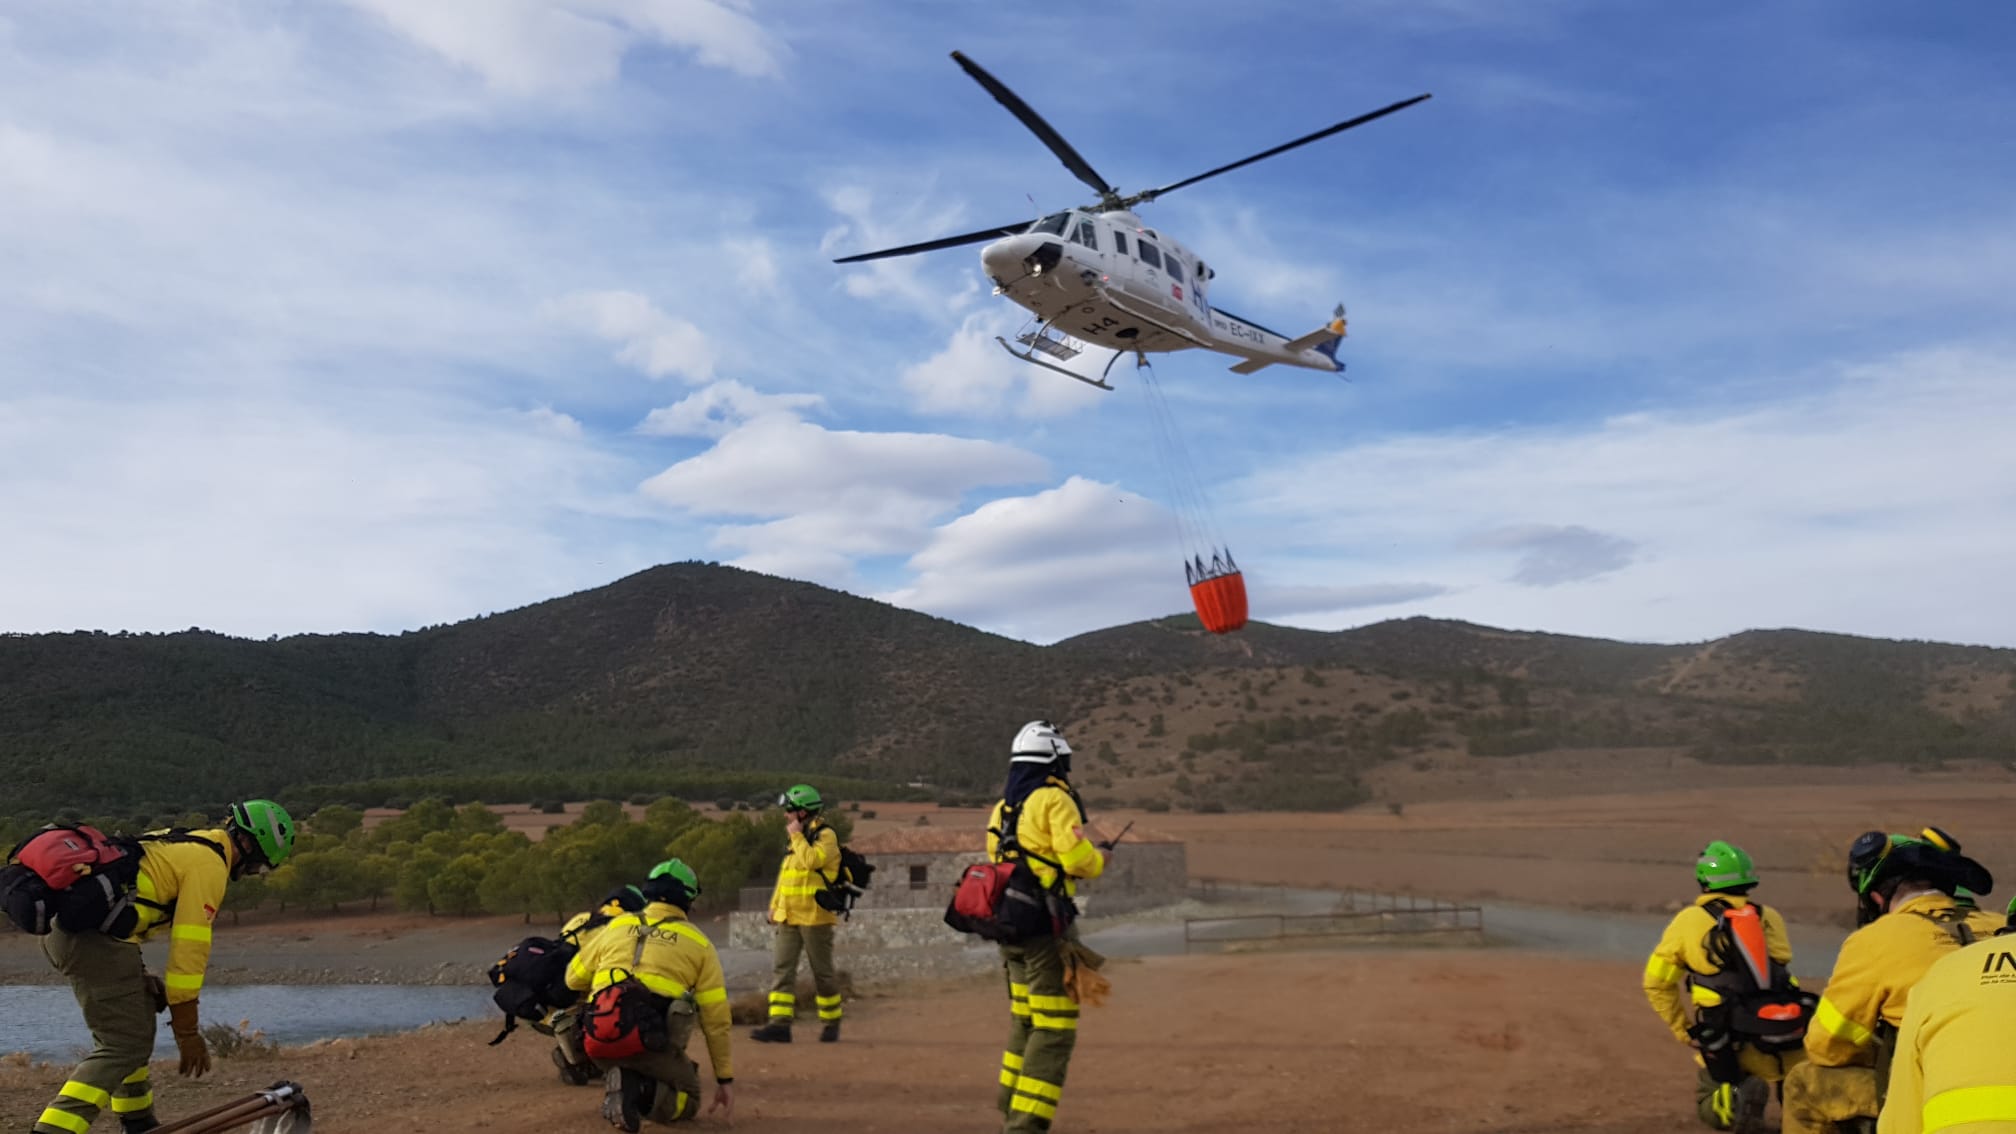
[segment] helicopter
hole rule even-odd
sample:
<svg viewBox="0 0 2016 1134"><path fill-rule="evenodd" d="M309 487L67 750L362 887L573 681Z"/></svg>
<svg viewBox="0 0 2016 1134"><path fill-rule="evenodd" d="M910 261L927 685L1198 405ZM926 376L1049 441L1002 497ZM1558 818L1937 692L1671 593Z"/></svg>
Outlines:
<svg viewBox="0 0 2016 1134"><path fill-rule="evenodd" d="M851 264L990 241L979 254L994 291L1032 313L1013 345L998 335L995 341L1018 359L1108 391L1112 364L1129 352L1145 367L1148 354L1201 349L1239 358L1230 370L1248 375L1275 363L1334 373L1346 369L1335 353L1346 332L1345 308L1338 304L1329 320L1315 330L1292 338L1210 304L1207 296L1217 272L1174 238L1145 225L1133 209L1166 194L1403 110L1432 97L1423 93L1206 172L1157 188L1125 194L1102 178L1058 132L1011 89L958 50L950 57L1044 143L1073 175L1099 193L1098 203L1015 223L837 259L837 264ZM1098 380L1056 364L1082 355L1089 344L1115 351Z"/></svg>

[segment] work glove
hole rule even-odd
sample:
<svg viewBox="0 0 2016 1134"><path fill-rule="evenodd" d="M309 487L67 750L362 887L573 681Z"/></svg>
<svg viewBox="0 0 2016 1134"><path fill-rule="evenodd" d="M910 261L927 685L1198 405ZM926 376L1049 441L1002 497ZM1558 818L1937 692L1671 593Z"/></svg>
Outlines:
<svg viewBox="0 0 2016 1134"><path fill-rule="evenodd" d="M170 1005L171 1029L180 1054L179 1073L185 1076L200 1077L212 1068L207 1045L200 1032L198 1002L193 999Z"/></svg>
<svg viewBox="0 0 2016 1134"><path fill-rule="evenodd" d="M168 1010L165 983L162 978L151 974L143 974L143 980L150 1002L152 1012L157 1015Z"/></svg>

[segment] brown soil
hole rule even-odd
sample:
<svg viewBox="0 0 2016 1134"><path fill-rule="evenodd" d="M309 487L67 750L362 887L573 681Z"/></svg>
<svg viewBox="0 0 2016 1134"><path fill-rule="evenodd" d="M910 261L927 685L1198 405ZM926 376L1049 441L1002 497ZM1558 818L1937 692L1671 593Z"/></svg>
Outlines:
<svg viewBox="0 0 2016 1134"><path fill-rule="evenodd" d="M1342 1129L1650 1134L1690 1129L1692 1068L1638 998L1636 966L1593 964L1519 953L1375 952L1175 957L1112 965L1113 1001L1087 1010L1057 1129L1076 1132L1297 1131ZM999 1127L991 1105L1006 1007L992 982L975 980L852 1004L844 1043L763 1047L737 1035L737 1130L819 1130L828 1134L911 1131L983 1134ZM287 1077L307 1086L323 1134L422 1129L535 1134L609 1129L598 1116L599 1091L559 1085L540 1039L525 1033L491 1050L489 1026L472 1023L365 1041L335 1041L266 1059L228 1061L213 1078L188 1084L157 1062L163 1114L183 1113ZM20 1130L62 1079L61 1069L0 1066L0 1130Z"/></svg>

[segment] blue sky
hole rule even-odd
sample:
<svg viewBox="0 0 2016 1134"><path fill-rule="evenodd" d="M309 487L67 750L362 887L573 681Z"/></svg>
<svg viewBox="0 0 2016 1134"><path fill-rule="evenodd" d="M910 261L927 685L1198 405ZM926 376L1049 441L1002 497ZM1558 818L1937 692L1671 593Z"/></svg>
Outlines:
<svg viewBox="0 0 2016 1134"><path fill-rule="evenodd" d="M991 341L1020 327L1021 311L988 295L974 247L849 268L830 259L1086 203L1087 191L946 56L959 48L1002 77L1123 189L1161 185L1425 90L1430 103L1144 206L1144 217L1215 265L1214 303L1294 334L1348 302L1350 382L1280 367L1242 378L1216 355L1166 355L1155 368L1262 619L1328 630L1413 613L1633 640L1690 641L1775 626L2016 646L2007 575L2016 557L2016 193L2016 75L2005 63L2016 11L1834 1L1717 8L1546 0L1378 0L1343 5L1114 3L1089 19L1064 6L699 0L405 0L97 6L26 0L0 8L0 495L6 502L0 629L214 629L236 634L409 629L544 600L669 560L710 559L831 585L1038 642L1188 607L1146 404L1126 364L1111 395L1012 362Z"/></svg>

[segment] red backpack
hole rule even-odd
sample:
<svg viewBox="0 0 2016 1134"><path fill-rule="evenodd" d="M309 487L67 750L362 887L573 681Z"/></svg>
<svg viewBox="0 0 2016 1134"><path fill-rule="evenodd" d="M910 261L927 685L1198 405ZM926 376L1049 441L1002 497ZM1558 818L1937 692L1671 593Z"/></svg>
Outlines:
<svg viewBox="0 0 2016 1134"><path fill-rule="evenodd" d="M1001 944L1010 944L1063 934L1077 912L1063 888L1064 871L1059 863L1025 850L1015 838L1020 816L1020 805L1003 808L1000 828L990 830L996 837L996 852L1004 861L971 864L961 874L943 920L953 929ZM1032 859L1055 870L1056 885L1046 888L1028 864Z"/></svg>
<svg viewBox="0 0 2016 1134"><path fill-rule="evenodd" d="M51 825L32 835L16 847L9 856L10 860L27 867L52 891L64 891L80 879L138 852L137 844L130 838L114 838L89 825Z"/></svg>

